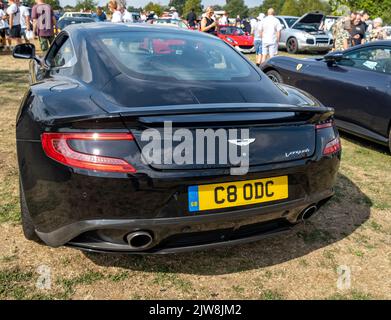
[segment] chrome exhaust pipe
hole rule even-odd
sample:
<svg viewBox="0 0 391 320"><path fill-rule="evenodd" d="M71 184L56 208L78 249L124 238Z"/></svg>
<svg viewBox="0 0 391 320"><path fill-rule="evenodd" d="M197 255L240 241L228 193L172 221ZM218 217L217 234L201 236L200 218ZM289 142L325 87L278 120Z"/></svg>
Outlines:
<svg viewBox="0 0 391 320"><path fill-rule="evenodd" d="M130 233L126 236L126 240L132 250L141 250L146 249L150 247L153 241L153 238L150 232L144 231L138 231Z"/></svg>
<svg viewBox="0 0 391 320"><path fill-rule="evenodd" d="M304 209L300 215L302 221L304 221L308 219L312 216L317 212L317 207L316 205L312 205Z"/></svg>

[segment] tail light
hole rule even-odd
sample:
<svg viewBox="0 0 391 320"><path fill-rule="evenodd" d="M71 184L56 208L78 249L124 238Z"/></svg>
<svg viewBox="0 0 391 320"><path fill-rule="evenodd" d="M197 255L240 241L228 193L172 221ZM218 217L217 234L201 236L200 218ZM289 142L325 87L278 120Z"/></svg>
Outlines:
<svg viewBox="0 0 391 320"><path fill-rule="evenodd" d="M133 140L133 136L129 133L42 133L41 140L43 149L47 156L58 162L71 167L97 171L129 173L134 173L136 172L135 168L123 159L79 152L71 148L68 142L72 140L111 141L128 140Z"/></svg>
<svg viewBox="0 0 391 320"><path fill-rule="evenodd" d="M337 152L341 150L341 144L340 139L337 135L337 137L333 139L327 143L323 150L323 155L330 155ZM334 121L332 120L328 120L328 121L321 123L317 124L316 126L316 130L331 128L334 126Z"/></svg>
<svg viewBox="0 0 391 320"><path fill-rule="evenodd" d="M337 152L341 150L341 147L340 138L338 137L334 139L327 143L323 150L323 155L330 155Z"/></svg>

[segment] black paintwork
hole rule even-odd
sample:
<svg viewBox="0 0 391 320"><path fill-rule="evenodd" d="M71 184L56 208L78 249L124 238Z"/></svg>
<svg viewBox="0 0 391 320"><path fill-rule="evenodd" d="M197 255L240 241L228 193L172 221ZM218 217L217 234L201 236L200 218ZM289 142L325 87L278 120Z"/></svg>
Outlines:
<svg viewBox="0 0 391 320"><path fill-rule="evenodd" d="M340 152L327 157L321 156L325 144L338 136L335 127L315 132L315 124L331 118L333 110L324 107L306 93L288 86L277 86L252 64L243 57L259 75L259 80L244 84L237 82L225 83L213 82L193 83L140 81L122 73L114 63L108 63L108 58L93 39L102 30L111 32L142 30L150 32L169 32L175 34L193 32L149 26L129 26L107 23L70 26L57 37L48 54L57 48L65 38L71 38L78 59L72 67L56 69L31 62L31 85L22 102L17 119L16 137L20 176L29 212L39 237L52 247L67 244L88 250L130 251L123 238L128 232L143 229L153 232L155 247L148 252L164 252L168 237L218 230L224 230L225 241L233 239L229 230L281 219L288 227L295 223L302 210L312 204L321 205L333 195L333 187L339 165ZM159 126L168 118L176 125L193 129L199 127L224 128L248 128L259 140L258 150L252 150L252 164L248 174L243 176L230 176L228 167L200 168L192 167L168 169L164 167L157 170L141 161L138 134L142 129ZM105 173L71 168L58 163L46 156L42 148L40 139L42 132L130 132L135 135L136 141L99 144L103 155L122 157L137 169L137 174ZM289 199L258 206L250 206L212 212L188 213L187 186L269 177L289 175ZM311 152L286 161L281 161L281 155L305 146L311 147ZM266 231L263 227L241 236L239 242L255 240ZM78 144L76 140L71 147L84 153L94 148L94 144ZM182 242L171 246L167 252L195 247ZM259 143L272 136L276 143ZM261 153L268 155L268 149L272 149L266 161L262 162ZM198 37L210 37L218 41L222 40L197 32ZM220 242L213 239L208 246ZM281 137L275 134L281 127ZM233 50L228 44L227 50Z"/></svg>
<svg viewBox="0 0 391 320"><path fill-rule="evenodd" d="M275 69L280 75L283 82L301 89L311 94L323 104L334 108L337 126L346 131L385 145L391 145L389 141L391 121L391 74L359 69L349 66L329 63L324 59L300 59L280 56L270 59L262 68L265 73ZM349 53L362 48L391 48L391 41L378 41L348 49L343 53Z"/></svg>

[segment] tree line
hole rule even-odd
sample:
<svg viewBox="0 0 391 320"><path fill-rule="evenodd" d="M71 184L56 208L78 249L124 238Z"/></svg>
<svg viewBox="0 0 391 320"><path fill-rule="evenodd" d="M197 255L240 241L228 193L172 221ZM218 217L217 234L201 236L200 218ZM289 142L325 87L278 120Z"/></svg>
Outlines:
<svg viewBox="0 0 391 320"><path fill-rule="evenodd" d="M339 15L340 7L347 7L354 11L359 10L365 10L373 18L380 17L387 23L391 23L391 0L264 0L260 6L250 8L245 4L244 0L226 0L225 6L215 5L214 10L226 10L231 17L241 16L239 17L256 17L261 12L266 13L268 8L274 8L277 14L284 15L300 16L308 12L315 11L320 11L326 14L330 14ZM153 11L159 15L172 6L176 8L179 14L185 17L193 8L198 16L205 10L200 0L170 0L168 6L163 6L156 2L151 1L143 8L128 7L128 11L142 11L140 10ZM76 7L67 6L63 9L73 10L72 9L79 11L81 9L92 10L96 8L97 2L93 0L77 0ZM59 0L45 0L56 10L61 9ZM34 5L34 0L28 0L30 6ZM117 0L119 3L126 4L126 0Z"/></svg>

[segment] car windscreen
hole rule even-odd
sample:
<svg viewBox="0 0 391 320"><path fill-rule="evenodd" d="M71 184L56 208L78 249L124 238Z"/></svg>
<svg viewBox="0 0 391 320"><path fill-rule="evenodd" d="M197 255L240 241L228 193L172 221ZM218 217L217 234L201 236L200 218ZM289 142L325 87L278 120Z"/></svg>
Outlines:
<svg viewBox="0 0 391 320"><path fill-rule="evenodd" d="M292 25L299 19L297 18L285 18L285 20L289 28L293 26Z"/></svg>
<svg viewBox="0 0 391 320"><path fill-rule="evenodd" d="M63 29L69 25L74 24L84 23L88 23L95 22L93 19L87 18L81 18L79 19L63 19L59 21L58 20L57 26L58 24L58 28Z"/></svg>
<svg viewBox="0 0 391 320"><path fill-rule="evenodd" d="M220 27L220 33L223 34L229 35L240 36L245 35L245 33L242 29L235 27Z"/></svg>
<svg viewBox="0 0 391 320"><path fill-rule="evenodd" d="M129 32L103 33L98 35L98 40L117 63L120 69L131 76L150 79L167 78L183 81L255 81L260 79L259 75L244 58L220 39L183 33L133 31Z"/></svg>
<svg viewBox="0 0 391 320"><path fill-rule="evenodd" d="M296 29L302 30L306 32L315 32L319 31L319 27L320 25L316 23L312 24L304 23L298 23L293 27Z"/></svg>

